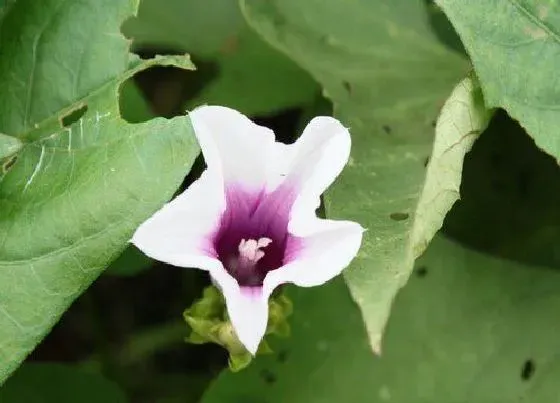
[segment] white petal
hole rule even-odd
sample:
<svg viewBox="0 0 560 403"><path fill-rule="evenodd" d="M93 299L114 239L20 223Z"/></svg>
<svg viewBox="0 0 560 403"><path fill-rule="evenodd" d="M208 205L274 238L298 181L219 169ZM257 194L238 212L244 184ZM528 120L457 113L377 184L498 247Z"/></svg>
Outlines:
<svg viewBox="0 0 560 403"><path fill-rule="evenodd" d="M137 229L131 241L147 255L157 260L181 267L190 267L208 270L221 264L216 258L212 243L211 237L218 227L221 215L225 208L225 200L221 175L217 170L206 169L198 180L193 183L185 191L163 207Z"/></svg>
<svg viewBox="0 0 560 403"><path fill-rule="evenodd" d="M266 330L268 319L268 299L271 294L263 292L262 288L256 288L240 287L235 279L228 273L223 269L215 269L210 272L213 279L222 292L226 301L227 311L231 322L240 341L247 349L251 354L255 355Z"/></svg>
<svg viewBox="0 0 560 403"><path fill-rule="evenodd" d="M332 183L341 172L349 158L351 143L350 133L337 119L329 117L317 117L310 122L299 139L293 146L288 157L290 167L285 184L297 187L298 195L290 213L289 232L299 238L303 239L301 249L297 250L286 265L267 274L263 286L264 292L269 294L279 285L285 283L293 283L300 286L309 287L323 284L340 273L344 268L348 266L359 250L362 239L363 229L357 222L325 220L317 218L315 210L320 205L320 196ZM282 154L286 158L285 150L277 149L278 155Z"/></svg>
<svg viewBox="0 0 560 403"><path fill-rule="evenodd" d="M316 218L313 226L309 230L310 234L303 241L303 245L291 258L290 262L284 266L268 273L264 281L263 288L266 293L270 293L279 285L285 283L293 283L299 286L306 287L321 285L341 273L343 269L347 267L358 252L362 240L363 228L357 223L346 221L323 220Z"/></svg>
<svg viewBox="0 0 560 403"><path fill-rule="evenodd" d="M320 203L320 196L332 183L341 172L348 160L350 154L351 140L349 131L336 119L331 117L315 117L307 126L302 135L294 145L295 151L288 180L299 188L299 194L292 208L289 231L297 236L306 236L299 230L304 230L316 220L314 213Z"/></svg>
<svg viewBox="0 0 560 403"><path fill-rule="evenodd" d="M188 114L190 118L205 159L207 166L218 169L223 173L225 184L233 183L242 185L248 190L261 190L266 184L268 163L271 159L275 142L274 134L270 129L257 125L241 113L229 108L220 106L200 106Z"/></svg>

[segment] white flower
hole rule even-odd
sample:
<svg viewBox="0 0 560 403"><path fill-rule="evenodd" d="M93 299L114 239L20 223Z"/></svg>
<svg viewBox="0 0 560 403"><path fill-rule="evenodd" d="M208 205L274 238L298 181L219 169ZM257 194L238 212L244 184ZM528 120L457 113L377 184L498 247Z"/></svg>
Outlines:
<svg viewBox="0 0 560 403"><path fill-rule="evenodd" d="M189 115L208 168L187 190L167 204L139 227L131 241L148 256L175 266L199 268L208 272L225 297L228 315L239 339L249 352L255 353L266 329L268 317L268 299L275 288L284 283L292 283L304 287L320 285L339 274L351 262L360 247L363 229L355 222L320 219L316 215L321 195L340 173L349 158L351 141L349 131L332 117L316 117L310 122L297 142L291 145L276 142L273 131L256 124L237 111L220 106L203 106L192 111Z"/></svg>

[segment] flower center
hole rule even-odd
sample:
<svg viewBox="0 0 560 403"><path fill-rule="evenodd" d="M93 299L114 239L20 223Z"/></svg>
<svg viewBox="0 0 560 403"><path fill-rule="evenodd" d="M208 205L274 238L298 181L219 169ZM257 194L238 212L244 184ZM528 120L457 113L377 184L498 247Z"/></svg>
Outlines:
<svg viewBox="0 0 560 403"><path fill-rule="evenodd" d="M216 255L230 275L234 277L241 287L262 287L266 274L283 266L293 254L294 248L299 245L289 233L287 229L290 216L290 209L293 202L293 194L281 189L268 194L261 192L255 194L246 192L234 186L228 186L226 190L226 209L220 219L220 225L212 240Z"/></svg>
<svg viewBox="0 0 560 403"><path fill-rule="evenodd" d="M265 256L265 252L260 249L266 247L272 242L271 238L263 237L257 240L251 239L246 240L242 239L238 246L239 258L239 264L242 266L247 266L254 267L257 262Z"/></svg>
<svg viewBox="0 0 560 403"><path fill-rule="evenodd" d="M264 249L272 243L272 239L266 237L262 237L257 239L241 239L237 248L237 253L229 257L226 268L241 284L250 286L262 284L263 276L266 272L262 273L258 266L259 261L265 257L265 253Z"/></svg>

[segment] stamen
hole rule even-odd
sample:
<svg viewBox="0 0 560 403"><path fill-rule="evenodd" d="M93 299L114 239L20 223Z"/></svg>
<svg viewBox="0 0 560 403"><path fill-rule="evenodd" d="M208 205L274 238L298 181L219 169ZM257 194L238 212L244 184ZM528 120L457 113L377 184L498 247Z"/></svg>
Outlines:
<svg viewBox="0 0 560 403"><path fill-rule="evenodd" d="M246 240L242 239L238 247L239 255L240 259L243 261L254 264L258 262L265 254L266 252L259 250L268 246L272 241L270 238L263 237L257 240L251 239Z"/></svg>

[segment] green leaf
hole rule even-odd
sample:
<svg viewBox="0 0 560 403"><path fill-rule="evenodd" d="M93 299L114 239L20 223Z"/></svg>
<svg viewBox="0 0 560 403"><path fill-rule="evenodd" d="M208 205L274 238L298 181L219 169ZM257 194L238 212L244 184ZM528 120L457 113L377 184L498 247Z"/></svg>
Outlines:
<svg viewBox="0 0 560 403"><path fill-rule="evenodd" d="M212 60L219 65L219 73L217 77L205 86L198 96L187 104L190 109L203 103L225 105L252 115L266 115L285 109L298 106L311 104L319 92L317 84L297 65L273 49L246 27L239 30L233 38L231 47L225 49Z"/></svg>
<svg viewBox="0 0 560 403"><path fill-rule="evenodd" d="M12 5L0 28L0 82L3 92L0 102L0 132L22 138L38 124L99 88L127 69L129 57L128 44L119 31L120 25L125 18L134 12L136 1L132 0L86 2L55 0L36 2L32 0L19 0Z"/></svg>
<svg viewBox="0 0 560 403"><path fill-rule="evenodd" d="M359 313L347 294L341 281L334 281L322 287L311 289L290 289L294 303L293 336L289 341L280 340L273 346L276 356L257 358L253 366L238 374L224 372L206 393L203 403L226 402L353 402L360 403L405 402L445 403L454 402L482 402L507 403L518 401L545 403L556 401L559 370L557 352L560 347L560 323L554 319L560 307L560 273L542 268L530 267L476 253L442 237L436 237L418 263L416 274L398 296L387 329L381 356L374 359L368 354L367 337L360 322Z"/></svg>
<svg viewBox="0 0 560 403"><path fill-rule="evenodd" d="M68 365L56 364L30 363L22 366L0 390L0 401L4 403L77 403L98 403L102 402L115 403L124 403L128 401L123 391L114 383L104 378L99 374L85 372L79 368Z"/></svg>
<svg viewBox="0 0 560 403"><path fill-rule="evenodd" d="M272 0L246 0L241 3L247 20L259 33L309 71L324 88L324 93L333 101L336 115L350 128L353 138L352 156L342 175L325 199L328 216L358 221L367 228L361 251L350 268L345 271L345 277L354 298L362 310L372 347L377 350L394 295L406 281L413 266L414 253L419 253L429 237L441 224L445 211L441 211L439 217L428 217L423 232L415 235L423 244L417 247L411 240L416 208L425 177L424 166L432 145L433 125L439 109L453 87L465 74L468 66L465 60L439 42L428 21L425 1L421 0L346 2L335 0ZM453 164L458 166L467 147L458 147ZM435 165L433 175L440 175ZM426 192L437 194L435 189Z"/></svg>
<svg viewBox="0 0 560 403"><path fill-rule="evenodd" d="M138 15L126 21L123 27L123 33L134 40L135 46L146 47L157 46L182 49L202 57L212 57L219 53L227 42L243 27L244 22L235 1L221 0L166 0L166 7L161 7L161 3L156 0L143 0L140 5Z"/></svg>
<svg viewBox="0 0 560 403"><path fill-rule="evenodd" d="M471 149L475 141L486 128L493 113L485 108L478 82L474 76L470 75L458 84L442 108L435 128L436 134L431 157L428 165L423 189L418 202L415 222L413 228L412 241L416 257L420 255L425 249L432 238L442 225L445 215L459 198L462 175L464 157Z"/></svg>
<svg viewBox="0 0 560 403"><path fill-rule="evenodd" d="M138 17L130 20L124 25L123 32L134 39L134 44L140 47L174 49L190 53L194 58L217 68L217 76L208 83L187 105L189 109L204 103L229 106L250 115L263 115L304 104L311 103L318 92L318 87L308 74L293 62L267 44L245 24L236 1L226 0L169 0L163 8L159 0L144 0L141 4Z"/></svg>
<svg viewBox="0 0 560 403"><path fill-rule="evenodd" d="M558 134L560 98L558 82L556 78L560 61L560 11L559 2L552 0L437 0L457 30L472 60L481 84L487 105L491 107L503 107L514 118L518 120L534 139L538 146L560 161L560 138Z"/></svg>
<svg viewBox="0 0 560 403"><path fill-rule="evenodd" d="M199 150L187 117L179 117L172 120L156 119L134 126L120 118L117 96L120 84L140 70L158 64L192 68L188 57L159 58L143 61L129 57L126 39L119 34L120 20L135 10L135 1L32 1L20 0L13 6L0 29L0 86L6 95L0 98L0 130L25 142L10 170L0 178L0 338L0 383L6 378L45 335L71 303L126 246L134 229L171 197L192 164Z"/></svg>

